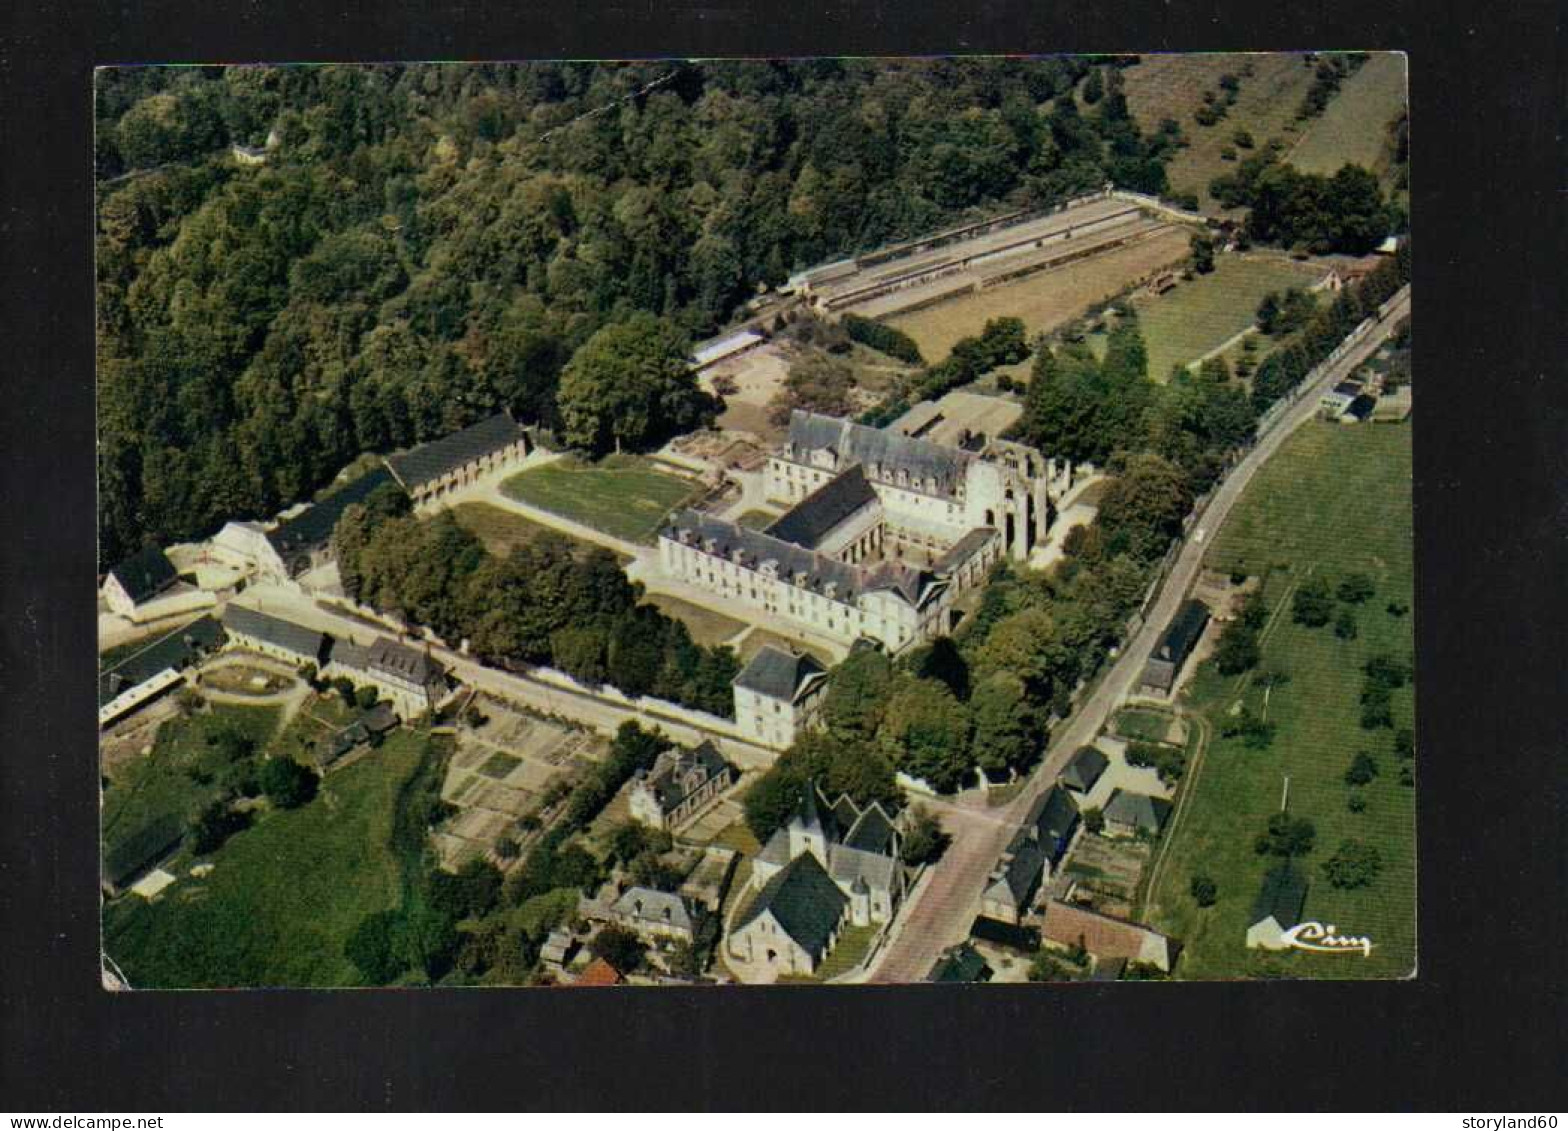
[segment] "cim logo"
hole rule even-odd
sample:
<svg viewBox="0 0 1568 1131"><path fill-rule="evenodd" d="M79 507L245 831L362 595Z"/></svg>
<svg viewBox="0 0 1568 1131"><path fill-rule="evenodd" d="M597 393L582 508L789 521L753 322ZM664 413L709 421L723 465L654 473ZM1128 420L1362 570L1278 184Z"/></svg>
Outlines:
<svg viewBox="0 0 1568 1131"><path fill-rule="evenodd" d="M1306 951L1324 953L1353 953L1358 951L1365 957L1369 957L1374 945L1368 936L1342 936L1337 933L1337 928L1334 924L1325 925L1319 922L1309 920L1296 925L1283 933L1281 939L1287 946Z"/></svg>

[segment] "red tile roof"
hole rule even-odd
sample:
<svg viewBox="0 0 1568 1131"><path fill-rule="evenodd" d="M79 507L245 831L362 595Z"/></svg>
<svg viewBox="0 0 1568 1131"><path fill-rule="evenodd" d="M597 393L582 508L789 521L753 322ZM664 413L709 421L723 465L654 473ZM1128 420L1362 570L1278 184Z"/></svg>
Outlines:
<svg viewBox="0 0 1568 1131"><path fill-rule="evenodd" d="M573 986L610 986L623 984L625 980L622 974L603 958L595 958L573 982Z"/></svg>
<svg viewBox="0 0 1568 1131"><path fill-rule="evenodd" d="M1048 904L1042 927L1042 935L1045 940L1069 946L1079 945L1098 958L1121 958L1152 963L1163 970L1171 968L1170 939L1143 926L1054 900Z"/></svg>

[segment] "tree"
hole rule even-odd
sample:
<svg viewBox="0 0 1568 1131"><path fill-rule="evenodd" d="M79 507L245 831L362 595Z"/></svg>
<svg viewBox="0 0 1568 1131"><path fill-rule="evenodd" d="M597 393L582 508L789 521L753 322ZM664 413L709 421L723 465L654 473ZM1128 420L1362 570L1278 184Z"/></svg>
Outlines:
<svg viewBox="0 0 1568 1131"><path fill-rule="evenodd" d="M1030 982L1064 982L1073 980L1072 971L1064 962L1050 951L1040 949L1031 960L1027 976Z"/></svg>
<svg viewBox="0 0 1568 1131"><path fill-rule="evenodd" d="M1191 878L1189 889L1192 896L1199 907L1204 908L1213 906L1217 900L1218 888L1217 884L1208 874L1198 873Z"/></svg>
<svg viewBox="0 0 1568 1131"><path fill-rule="evenodd" d="M1396 733L1394 739L1394 747L1396 755L1402 760L1409 760L1414 758L1415 751L1413 730L1409 728L1400 728Z"/></svg>
<svg viewBox="0 0 1568 1131"><path fill-rule="evenodd" d="M971 742L973 763L992 775L1027 766L1036 752L1036 744L1032 741L1035 722L1022 679L1003 670L987 676L974 690L969 705L973 723Z"/></svg>
<svg viewBox="0 0 1568 1131"><path fill-rule="evenodd" d="M567 442L593 452L643 446L661 437L682 433L711 420L720 407L715 399L700 390L688 360L688 342L671 322L643 312L599 330L576 351L563 370L557 398Z"/></svg>
<svg viewBox="0 0 1568 1131"><path fill-rule="evenodd" d="M1199 274L1206 274L1213 272L1215 264L1215 245L1212 239L1201 233L1194 233L1189 242L1192 269Z"/></svg>
<svg viewBox="0 0 1568 1131"><path fill-rule="evenodd" d="M1356 620L1350 609L1346 608L1339 611L1335 617L1334 624L1334 635L1341 640L1354 640L1358 634L1358 628Z"/></svg>
<svg viewBox="0 0 1568 1131"><path fill-rule="evenodd" d="M1381 855L1375 846L1356 839L1345 839L1335 852L1322 866L1330 885L1339 889L1352 889L1367 886L1376 879L1381 869Z"/></svg>
<svg viewBox="0 0 1568 1131"><path fill-rule="evenodd" d="M208 804L193 823L187 837L192 853L196 855L205 855L217 850L232 836L249 827L252 819L250 812L233 809L227 799L218 799Z"/></svg>
<svg viewBox="0 0 1568 1131"><path fill-rule="evenodd" d="M262 790L270 801L279 808L292 809L308 803L316 795L320 780L314 772L286 755L267 759L261 768L260 783Z"/></svg>
<svg viewBox="0 0 1568 1131"><path fill-rule="evenodd" d="M1370 577L1363 573L1355 572L1346 575L1337 587L1336 594L1340 601L1352 604L1359 604L1369 599L1375 593L1375 587Z"/></svg>
<svg viewBox="0 0 1568 1131"><path fill-rule="evenodd" d="M402 951L403 915L395 909L373 913L361 920L344 942L344 954L354 965L367 985L382 986L392 982L405 968Z"/></svg>
<svg viewBox="0 0 1568 1131"><path fill-rule="evenodd" d="M1278 292L1270 291L1263 298L1257 307L1255 320L1258 327L1262 332L1271 336L1276 333L1281 310L1281 306Z"/></svg>
<svg viewBox="0 0 1568 1131"><path fill-rule="evenodd" d="M1327 580L1319 576L1303 581L1297 588L1292 599L1292 618L1295 623L1310 627L1320 627L1328 623L1333 614L1332 598Z"/></svg>
<svg viewBox="0 0 1568 1131"><path fill-rule="evenodd" d="M1164 553L1172 540L1180 534L1183 520L1191 510L1193 499L1190 484L1180 467L1164 457L1151 453L1140 453L1129 458L1121 473L1112 480L1102 497L1098 518L1113 546L1122 547L1135 558L1150 561Z"/></svg>
<svg viewBox="0 0 1568 1131"><path fill-rule="evenodd" d="M912 867L937 861L945 850L951 839L943 830L937 817L924 808L917 805L912 809L902 843L902 861Z"/></svg>
<svg viewBox="0 0 1568 1131"><path fill-rule="evenodd" d="M464 863L455 874L439 870L432 873L430 879L430 904L454 921L481 917L489 913L499 902L503 880L502 874L493 864L482 858L476 858Z"/></svg>
<svg viewBox="0 0 1568 1131"><path fill-rule="evenodd" d="M1358 786L1369 784L1378 776L1379 770L1376 760L1365 751L1356 753L1344 776L1347 785Z"/></svg>
<svg viewBox="0 0 1568 1131"><path fill-rule="evenodd" d="M889 699L881 737L894 763L911 776L925 780L942 793L958 789L970 767L969 744L971 721L965 708L945 686L935 681L911 679Z"/></svg>
<svg viewBox="0 0 1568 1131"><path fill-rule="evenodd" d="M375 687L367 684L358 688L355 693L355 703L362 710L368 711L374 707L378 700L378 693Z"/></svg>
<svg viewBox="0 0 1568 1131"><path fill-rule="evenodd" d="M1275 813L1269 820L1266 830L1258 835L1254 843L1255 851L1260 855L1272 855L1289 858L1305 855L1311 851L1315 838L1315 825L1305 818L1293 818L1286 812Z"/></svg>
<svg viewBox="0 0 1568 1131"><path fill-rule="evenodd" d="M1250 626L1244 618L1238 618L1227 623L1221 631L1215 650L1215 664L1220 673L1227 676L1238 675L1256 666L1261 656L1257 630Z"/></svg>
<svg viewBox="0 0 1568 1131"><path fill-rule="evenodd" d="M588 944L593 954L607 962L623 975L632 973L640 969L646 961L646 947L637 934L625 928L612 924L602 928Z"/></svg>

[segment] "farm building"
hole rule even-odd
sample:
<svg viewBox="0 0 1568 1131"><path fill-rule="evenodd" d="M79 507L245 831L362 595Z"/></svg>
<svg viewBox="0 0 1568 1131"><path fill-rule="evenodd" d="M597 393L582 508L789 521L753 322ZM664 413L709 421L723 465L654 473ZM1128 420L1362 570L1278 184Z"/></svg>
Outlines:
<svg viewBox="0 0 1568 1131"><path fill-rule="evenodd" d="M265 532L265 538L283 568L285 576L292 577L326 563L331 557L331 539L338 522L349 506L362 503L381 486L397 485L385 467L368 472Z"/></svg>
<svg viewBox="0 0 1568 1131"><path fill-rule="evenodd" d="M1173 941L1147 927L1053 899L1047 906L1041 930L1043 940L1064 947L1080 946L1097 960L1119 959L1150 964L1168 973L1176 956Z"/></svg>
<svg viewBox="0 0 1568 1131"><path fill-rule="evenodd" d="M111 611L126 617L133 616L138 606L146 604L175 584L178 579L177 571L161 549L150 546L122 562L109 571L101 589L105 601Z"/></svg>
<svg viewBox="0 0 1568 1131"><path fill-rule="evenodd" d="M1168 695L1174 686L1184 663L1196 645L1209 621L1210 611L1204 603L1195 599L1189 599L1183 605L1159 641L1144 670L1141 680L1144 688Z"/></svg>
<svg viewBox="0 0 1568 1131"><path fill-rule="evenodd" d="M1104 809L1104 830L1107 835L1132 837L1138 835L1157 836L1168 819L1172 808L1171 803L1163 799L1125 790L1117 789L1112 794Z"/></svg>
<svg viewBox="0 0 1568 1131"><path fill-rule="evenodd" d="M382 635L366 648L349 641L333 641L322 675L328 678L346 677L357 685L374 687L381 696L390 701L404 718L413 718L433 709L445 698L448 690L447 670L425 651Z"/></svg>
<svg viewBox="0 0 1568 1131"><path fill-rule="evenodd" d="M1285 949L1284 933L1301 922L1308 887L1306 878L1287 861L1269 871L1253 907L1246 939L1246 947L1276 950Z"/></svg>
<svg viewBox="0 0 1568 1131"><path fill-rule="evenodd" d="M410 496L416 506L430 502L473 482L483 475L517 465L529 454L530 444L526 431L503 411L460 431L419 446L406 453L389 457L385 462L397 482Z"/></svg>
<svg viewBox="0 0 1568 1131"><path fill-rule="evenodd" d="M98 684L98 714L100 726L106 726L153 700L184 681L184 672L222 644L225 638L224 630L212 616L205 616L171 632L114 666L100 673Z"/></svg>
<svg viewBox="0 0 1568 1131"><path fill-rule="evenodd" d="M733 680L733 692L736 723L742 731L766 746L783 751L793 744L797 735L809 726L818 713L828 682L826 670L810 654L787 652L769 645L762 648Z"/></svg>
<svg viewBox="0 0 1568 1131"><path fill-rule="evenodd" d="M222 623L230 645L252 651L297 666L313 663L320 670L325 663L332 640L327 634L260 611L230 604L222 612Z"/></svg>
<svg viewBox="0 0 1568 1131"><path fill-rule="evenodd" d="M762 335L753 331L742 331L708 341L695 348L690 360L694 369L700 371L718 363L741 355L761 344L766 340Z"/></svg>

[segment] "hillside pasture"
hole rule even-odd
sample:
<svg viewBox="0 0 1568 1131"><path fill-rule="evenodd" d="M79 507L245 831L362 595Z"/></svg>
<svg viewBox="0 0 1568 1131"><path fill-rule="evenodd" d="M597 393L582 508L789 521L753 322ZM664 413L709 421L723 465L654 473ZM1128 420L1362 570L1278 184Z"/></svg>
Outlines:
<svg viewBox="0 0 1568 1131"><path fill-rule="evenodd" d="M1376 53L1347 80L1319 117L1313 120L1285 159L1302 171L1331 175L1347 162L1360 165L1382 176L1387 172L1393 155L1390 127L1407 104L1407 82L1405 58L1397 53Z"/></svg>

